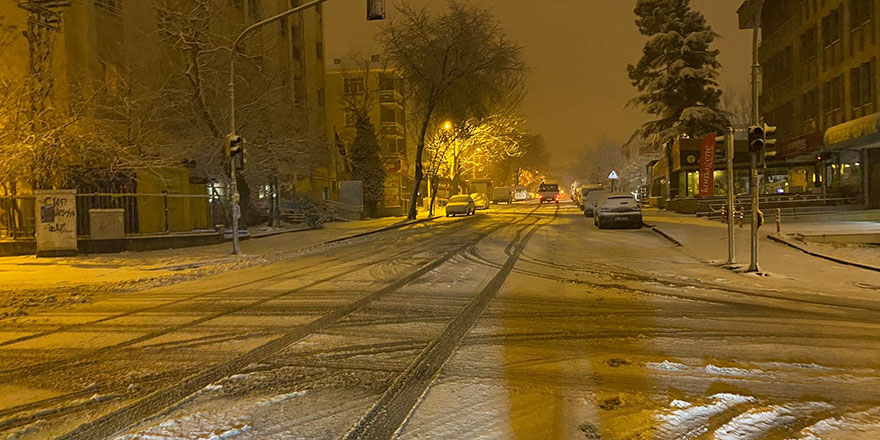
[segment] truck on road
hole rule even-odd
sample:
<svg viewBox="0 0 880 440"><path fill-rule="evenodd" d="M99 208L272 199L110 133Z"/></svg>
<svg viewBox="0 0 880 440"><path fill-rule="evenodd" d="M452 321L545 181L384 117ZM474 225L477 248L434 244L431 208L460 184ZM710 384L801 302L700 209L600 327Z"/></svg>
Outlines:
<svg viewBox="0 0 880 440"><path fill-rule="evenodd" d="M546 201L551 202L559 203L560 193L559 189L558 184L550 184L542 183L539 188L539 202L542 203Z"/></svg>
<svg viewBox="0 0 880 440"><path fill-rule="evenodd" d="M491 202L498 204L502 203L506 203L508 204L512 203L514 196L514 190L510 187L495 187L492 192Z"/></svg>

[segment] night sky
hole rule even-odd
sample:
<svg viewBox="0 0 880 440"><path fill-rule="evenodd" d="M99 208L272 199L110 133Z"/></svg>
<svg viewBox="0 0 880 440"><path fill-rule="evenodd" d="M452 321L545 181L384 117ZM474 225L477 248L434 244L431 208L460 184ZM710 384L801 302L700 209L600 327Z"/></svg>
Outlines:
<svg viewBox="0 0 880 440"><path fill-rule="evenodd" d="M626 64L635 62L640 55L644 40L635 27L634 0L473 0L476 4L491 8L504 26L510 38L523 47L524 60L529 66L529 94L523 108L532 130L543 135L557 163L564 162L567 154L604 137L620 142L624 141L647 119L639 110L625 107L626 101L635 95L626 73ZM749 32L738 29L736 11L743 0L692 0L693 6L705 14L709 22L720 36L714 46L721 50L722 86L747 94L751 36ZM349 53L379 53L373 38L381 24L366 21L364 0L334 0L325 5L325 34L328 63ZM438 0L410 0L414 5L431 5L435 9L446 4ZM389 0L389 13L392 19L394 11Z"/></svg>

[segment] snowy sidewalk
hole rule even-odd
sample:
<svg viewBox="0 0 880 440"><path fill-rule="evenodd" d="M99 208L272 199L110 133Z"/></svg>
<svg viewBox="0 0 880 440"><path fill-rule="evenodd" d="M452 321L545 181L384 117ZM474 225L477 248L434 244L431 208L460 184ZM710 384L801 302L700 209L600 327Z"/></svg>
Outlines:
<svg viewBox="0 0 880 440"><path fill-rule="evenodd" d="M759 251L759 268L770 277L762 278L762 283L770 287L791 289L791 288L862 299L880 300L880 273L837 263L813 256L770 239L767 234L776 232L772 217L760 232ZM701 218L657 210L644 210L645 222L681 244L686 252L704 263L720 266L726 262L728 253L727 225ZM748 266L750 259L750 232L747 225L745 228L735 227L736 261L743 271ZM862 261L880 262L880 248L862 247L846 253L837 248L840 259L852 258Z"/></svg>
<svg viewBox="0 0 880 440"><path fill-rule="evenodd" d="M0 315L15 313L25 307L55 303L59 305L81 302L91 293L109 289L122 291L142 289L191 279L215 273L278 261L296 252L332 241L412 224L401 217L394 217L354 222L337 222L325 224L323 229L294 231L242 241L240 255L231 255L231 243L188 248L111 254L83 255L67 258L39 259L33 256L0 257L0 291L4 292L0 306Z"/></svg>

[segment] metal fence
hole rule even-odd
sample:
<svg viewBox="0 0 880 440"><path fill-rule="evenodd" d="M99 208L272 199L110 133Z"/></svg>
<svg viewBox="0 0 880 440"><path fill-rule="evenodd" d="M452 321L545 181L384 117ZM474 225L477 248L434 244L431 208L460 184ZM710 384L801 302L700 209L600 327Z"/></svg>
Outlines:
<svg viewBox="0 0 880 440"><path fill-rule="evenodd" d="M0 239L8 240L23 239L33 239L35 232L35 220L34 216L35 208L35 197L32 195L25 195L21 196L0 196Z"/></svg>
<svg viewBox="0 0 880 440"><path fill-rule="evenodd" d="M189 232L212 231L217 223L225 223L225 202L216 196L165 193L155 194L103 193L95 193L91 194L77 194L77 231L80 236L90 236L90 226L89 211L93 209L122 209L124 228L127 235L141 234L182 233Z"/></svg>
<svg viewBox="0 0 880 440"><path fill-rule="evenodd" d="M89 211L93 209L118 209L123 211L124 230L126 235L179 233L213 231L216 224L225 224L229 209L228 202L217 196L203 195L171 194L92 193L76 195L77 223L77 235L82 236L90 236L90 224ZM0 240L33 239L35 234L35 198L32 194L19 196L0 196Z"/></svg>

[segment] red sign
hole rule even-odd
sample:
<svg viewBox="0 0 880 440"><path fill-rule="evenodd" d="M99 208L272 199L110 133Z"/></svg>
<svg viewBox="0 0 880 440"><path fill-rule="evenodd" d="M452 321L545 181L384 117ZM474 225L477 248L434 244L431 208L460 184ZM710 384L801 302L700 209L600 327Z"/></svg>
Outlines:
<svg viewBox="0 0 880 440"><path fill-rule="evenodd" d="M714 195L714 174L716 142L716 134L710 134L703 139L701 149L699 193L699 197L710 197Z"/></svg>

